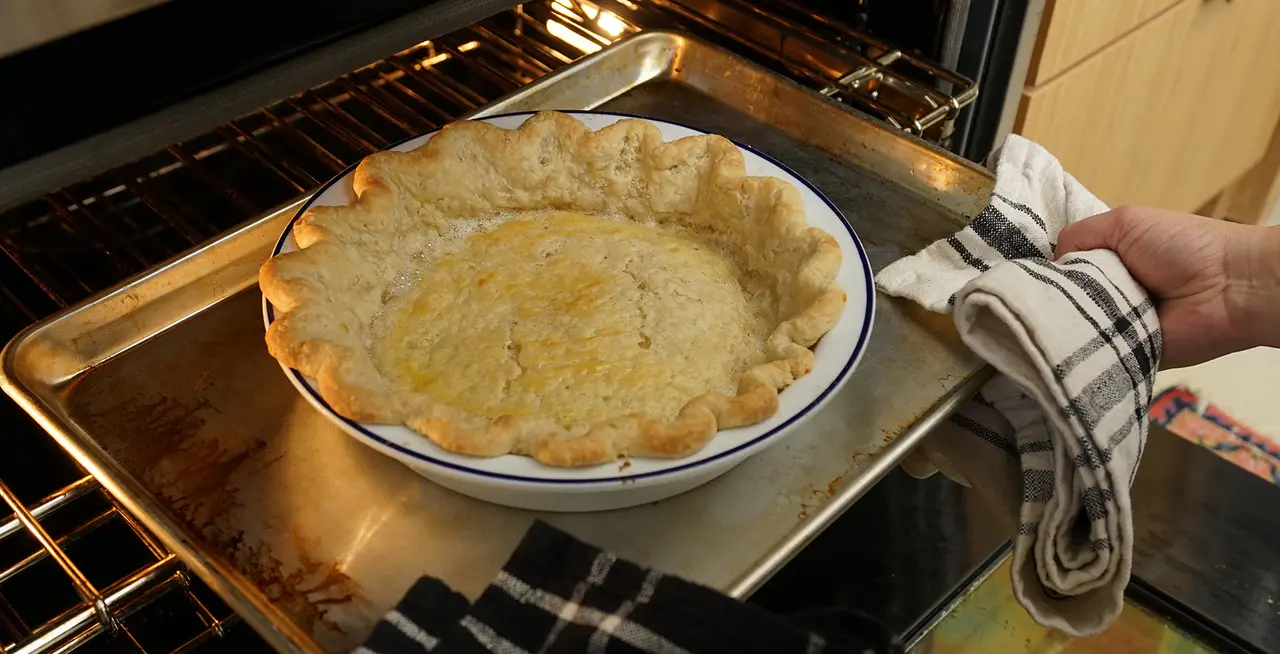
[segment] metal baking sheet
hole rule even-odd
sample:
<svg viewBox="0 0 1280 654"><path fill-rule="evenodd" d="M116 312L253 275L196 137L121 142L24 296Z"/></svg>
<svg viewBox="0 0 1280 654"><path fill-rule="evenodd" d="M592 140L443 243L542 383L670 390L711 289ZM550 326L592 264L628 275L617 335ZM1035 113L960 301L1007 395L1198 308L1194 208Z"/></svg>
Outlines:
<svg viewBox="0 0 1280 654"><path fill-rule="evenodd" d="M299 396L264 349L255 272L298 204L287 207L22 332L3 352L3 386L10 394L277 648L289 651L345 650L356 644L420 574L436 575L469 596L478 595L536 516L616 553L742 597L749 595L891 468L925 433L983 381L989 372L959 341L948 318L881 296L868 352L848 385L804 430L705 487L663 502L604 514L546 515L489 505L444 490L341 433ZM876 269L957 229L986 203L993 180L986 171L865 117L713 46L676 34L654 32L638 35L549 76L481 110L480 115L532 109L604 109L678 121L740 140L784 162L825 192L854 225Z"/></svg>

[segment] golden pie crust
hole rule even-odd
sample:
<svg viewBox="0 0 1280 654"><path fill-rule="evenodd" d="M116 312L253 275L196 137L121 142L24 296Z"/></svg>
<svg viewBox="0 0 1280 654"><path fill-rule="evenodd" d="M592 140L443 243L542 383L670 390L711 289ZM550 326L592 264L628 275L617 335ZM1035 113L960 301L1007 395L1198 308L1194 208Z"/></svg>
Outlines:
<svg viewBox="0 0 1280 654"><path fill-rule="evenodd" d="M553 466L592 465L624 457L680 457L699 451L718 430L760 422L777 411L779 393L814 366L813 344L836 324L847 297L833 280L841 262L840 247L829 234L807 225L798 191L779 179L746 176L741 151L722 136L700 135L665 143L657 127L643 120L626 119L595 132L565 113L541 112L513 131L471 120L451 124L414 152L379 152L363 160L354 173L355 204L310 207L293 227L299 250L270 258L260 271L260 286L277 313L265 336L272 357L316 380L318 392L337 413L354 421L406 425L448 451L475 456L524 455Z"/></svg>

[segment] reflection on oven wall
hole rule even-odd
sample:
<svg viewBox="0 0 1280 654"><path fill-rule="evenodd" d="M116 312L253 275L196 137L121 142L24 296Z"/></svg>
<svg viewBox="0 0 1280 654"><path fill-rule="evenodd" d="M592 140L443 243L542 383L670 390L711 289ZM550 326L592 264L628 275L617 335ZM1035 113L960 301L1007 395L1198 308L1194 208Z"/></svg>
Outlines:
<svg viewBox="0 0 1280 654"><path fill-rule="evenodd" d="M96 0L92 2L81 0L44 0L36 1L13 0L0 4L0 58L124 17L169 0Z"/></svg>

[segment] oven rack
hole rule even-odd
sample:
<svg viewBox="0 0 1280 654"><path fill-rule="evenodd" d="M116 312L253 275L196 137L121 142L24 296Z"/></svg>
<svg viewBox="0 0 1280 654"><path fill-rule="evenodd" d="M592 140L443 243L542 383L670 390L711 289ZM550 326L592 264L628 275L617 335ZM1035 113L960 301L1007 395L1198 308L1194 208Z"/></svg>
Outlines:
<svg viewBox="0 0 1280 654"><path fill-rule="evenodd" d="M827 18L811 15L793 0L599 0L548 0L524 5L399 53L159 151L0 213L0 326L9 336L25 325L307 193L370 152L447 123L616 40L644 29L681 29L734 50L828 96L924 137L945 135L958 111L977 97L974 83ZM8 544L23 540L32 551L10 564L0 557L0 653L69 652L106 634L133 645L133 651L186 651L249 629L82 470L66 483L34 502L25 503L0 479L0 496L11 515L0 508L0 555ZM97 578L76 560L75 545L112 528L129 534L148 554L137 566L108 578ZM30 624L14 610L5 587L39 567L48 568L48 583L61 583L75 600L70 608ZM131 624L157 604L177 601L195 618L189 638L163 647L150 646Z"/></svg>
<svg viewBox="0 0 1280 654"><path fill-rule="evenodd" d="M27 654L38 652L70 652L104 634L113 635L117 650L140 652L155 651L146 645L155 643L154 632L146 633L146 620L134 620L141 610L163 602L195 618L191 633L164 650L189 653L211 639L222 638L240 623L239 617L183 568L180 562L106 493L92 476L84 475L33 503L25 505L7 484L0 480L0 498L13 514L0 521L0 544L6 553L29 551L25 556L0 558L0 653ZM71 602L52 602L41 608L46 614L53 605L62 609L37 625L28 625L31 614L40 615L40 609L17 610L3 594L7 585L29 575L34 578L25 584L30 587L57 576L69 580L75 595ZM73 557L77 548L103 546L102 536L114 527L116 532L127 532L146 555L130 557L129 569L116 575L78 565ZM77 519L57 521L59 513L78 513ZM110 546L121 550L118 540ZM29 541L21 548L20 540Z"/></svg>
<svg viewBox="0 0 1280 654"><path fill-rule="evenodd" d="M86 296L316 188L333 175L374 150L434 128L643 27L684 29L731 46L822 92L921 135L940 126L977 96L973 83L831 20L810 16L807 24L799 22L800 6L792 0L775 0L758 6L742 0L718 0L715 20L693 7L700 0L602 0L601 6L580 0L559 0L522 6L436 40L429 41L138 160L53 192L0 214L0 249L38 288L37 292L4 289L0 313L24 323ZM931 79L952 90L950 95L919 79Z"/></svg>

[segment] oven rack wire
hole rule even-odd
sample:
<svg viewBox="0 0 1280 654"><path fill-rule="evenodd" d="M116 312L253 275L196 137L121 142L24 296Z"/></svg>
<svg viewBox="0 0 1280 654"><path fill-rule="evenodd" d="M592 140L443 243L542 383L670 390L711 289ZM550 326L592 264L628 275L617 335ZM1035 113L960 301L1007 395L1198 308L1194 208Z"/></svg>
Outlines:
<svg viewBox="0 0 1280 654"><path fill-rule="evenodd" d="M33 552L0 570L0 586L39 565L51 561L70 582L80 601L42 624L32 628L9 605L0 610L0 620L6 621L9 631L26 635L21 640L7 643L0 639L0 650L8 654L28 654L36 652L69 652L105 633L125 639L140 652L147 651L130 627L130 619L135 613L166 595L177 594L188 604L201 624L202 628L171 651L187 653L206 641L224 636L228 629L239 622L239 617L220 604L199 598L192 579L173 553L169 552L106 493L92 476L85 475L29 506L22 503L8 485L0 480L0 498L13 514L0 522L0 542L23 533L39 545ZM123 524L151 554L150 560L105 585L95 584L67 553L70 547L90 533L112 522ZM58 536L41 522L61 510L91 495L98 496L106 507Z"/></svg>
<svg viewBox="0 0 1280 654"><path fill-rule="evenodd" d="M959 111L977 96L973 82L832 20L807 12L797 0L548 0L525 4L468 27L418 45L165 149L0 213L0 326L11 335L23 326L305 194L368 153L442 125L610 43L642 29L679 29L726 46L811 88L922 137L944 138ZM246 627L88 474L81 475L36 502L26 504L0 479L0 496L11 515L0 508L0 554L9 543L24 539L31 551L10 564L0 557L0 654L69 652L106 635L131 644L134 651L190 651ZM36 567L52 565L77 598L72 606L34 625L23 620L6 597L6 585ZM149 554L137 567L104 580L93 580L76 560L74 546L110 525L126 530ZM176 598L196 619L189 638L160 650L146 646L131 621L150 606ZM97 501L98 509L57 530L47 526L71 507Z"/></svg>

